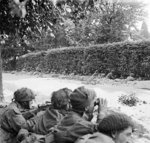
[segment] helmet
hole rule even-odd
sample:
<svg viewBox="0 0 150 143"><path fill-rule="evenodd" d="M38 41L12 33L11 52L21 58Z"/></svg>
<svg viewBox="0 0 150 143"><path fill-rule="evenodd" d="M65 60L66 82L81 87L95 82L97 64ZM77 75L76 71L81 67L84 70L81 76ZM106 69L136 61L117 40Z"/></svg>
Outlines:
<svg viewBox="0 0 150 143"><path fill-rule="evenodd" d="M84 112L86 107L88 107L95 98L96 96L96 92L94 90L85 88L86 87L83 86L79 87L72 92L70 96L70 99L73 111L74 110Z"/></svg>
<svg viewBox="0 0 150 143"><path fill-rule="evenodd" d="M15 101L21 102L30 101L34 99L35 99L35 95L31 89L27 88L21 88L17 90L14 92L14 97Z"/></svg>
<svg viewBox="0 0 150 143"><path fill-rule="evenodd" d="M57 91L54 91L52 94L51 101L55 108L60 108L67 105L70 101L70 95L72 92L73 91L67 88L63 88Z"/></svg>

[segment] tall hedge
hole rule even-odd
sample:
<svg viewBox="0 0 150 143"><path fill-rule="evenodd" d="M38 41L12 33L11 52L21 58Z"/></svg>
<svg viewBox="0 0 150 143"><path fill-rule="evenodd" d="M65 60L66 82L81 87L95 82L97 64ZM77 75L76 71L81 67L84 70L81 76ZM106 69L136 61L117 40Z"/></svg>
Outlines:
<svg viewBox="0 0 150 143"><path fill-rule="evenodd" d="M21 71L21 70L28 71L38 71L36 70L40 71L41 70L40 68L43 60L46 53L46 52L41 51L43 52L32 53L26 54L28 55L23 55L23 56L17 59L16 68L16 70Z"/></svg>
<svg viewBox="0 0 150 143"><path fill-rule="evenodd" d="M59 49L54 49L47 52L43 55L42 53L34 54L30 54L23 57L20 57L17 61L17 67L15 67L19 70L24 70L22 69L29 71L33 70L33 71L37 70L42 72L51 73L49 72L62 73L68 74L73 73L83 75L90 75L95 73L96 72L97 74L102 73L106 74L112 71L119 77L125 77L131 74L131 73L135 75L137 77L141 77L149 79L150 77L150 41L145 41L141 42L123 42L108 44L99 45L95 45L88 47L75 47Z"/></svg>

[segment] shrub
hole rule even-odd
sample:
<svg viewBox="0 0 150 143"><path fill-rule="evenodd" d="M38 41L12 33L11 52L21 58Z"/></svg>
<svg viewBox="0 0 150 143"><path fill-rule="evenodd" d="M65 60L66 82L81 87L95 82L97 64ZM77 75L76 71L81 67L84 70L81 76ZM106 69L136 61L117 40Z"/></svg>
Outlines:
<svg viewBox="0 0 150 143"><path fill-rule="evenodd" d="M150 49L150 41L143 41L141 42L121 42L108 44L94 45L87 47L70 47L57 49L53 49L46 52L46 54L43 54L43 52L34 53L26 55L21 57L17 60L16 69L18 70L35 71L37 70L43 72L50 73L50 72L62 74L70 74L72 73L80 75L92 75L96 72L98 74L103 74L107 75L113 71L113 77L116 78L122 77L124 78L128 77L131 73L133 73L135 78L139 78L139 77L147 79L150 79L150 74L149 70L150 64L149 65Z"/></svg>
<svg viewBox="0 0 150 143"><path fill-rule="evenodd" d="M135 95L135 93L131 93L133 94L125 95L121 95L118 100L120 103L131 107L132 106L136 106L139 101L139 100Z"/></svg>
<svg viewBox="0 0 150 143"><path fill-rule="evenodd" d="M43 63L43 68L44 72L52 72L59 73L61 74L65 72L67 74L73 73L78 74L82 74L82 62L84 57L83 56L84 48L66 48L62 49L56 49L50 50L46 56L45 57Z"/></svg>
<svg viewBox="0 0 150 143"><path fill-rule="evenodd" d="M27 54L23 56L18 59L16 65L16 69L19 71L24 70L29 72L30 71L36 71L38 69L39 72L39 67L41 67L43 59L46 54L46 52L41 51L43 52L31 53Z"/></svg>

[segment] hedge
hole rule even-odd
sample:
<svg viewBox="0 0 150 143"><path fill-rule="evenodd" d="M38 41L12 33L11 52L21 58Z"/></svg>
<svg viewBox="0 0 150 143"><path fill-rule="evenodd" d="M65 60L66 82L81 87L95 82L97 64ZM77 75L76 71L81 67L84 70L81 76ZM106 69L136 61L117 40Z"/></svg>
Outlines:
<svg viewBox="0 0 150 143"><path fill-rule="evenodd" d="M113 72L116 76L117 77L126 77L130 75L131 73L136 77L140 77L148 79L150 79L150 41L144 41L140 42L122 42L109 44L95 45L87 47L72 47L57 49L53 49L44 53L42 52L25 55L25 56L21 57L17 60L16 69L20 71L20 70L33 71L39 71L49 73L53 72L58 73L68 74L72 73L82 75L91 75L95 73L97 74L101 74L102 73L106 75L111 72L113 71Z"/></svg>
<svg viewBox="0 0 150 143"><path fill-rule="evenodd" d="M41 51L43 52L31 53L30 53L26 55L24 55L17 59L16 66L16 70L21 71L21 70L28 71L40 71L40 67L44 58L44 57L46 53L47 52L45 52Z"/></svg>

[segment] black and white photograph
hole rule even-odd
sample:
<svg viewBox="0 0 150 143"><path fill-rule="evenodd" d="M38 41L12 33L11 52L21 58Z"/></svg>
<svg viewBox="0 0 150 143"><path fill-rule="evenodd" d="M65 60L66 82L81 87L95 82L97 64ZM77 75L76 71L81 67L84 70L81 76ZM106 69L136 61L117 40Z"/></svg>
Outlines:
<svg viewBox="0 0 150 143"><path fill-rule="evenodd" d="M150 143L150 0L0 0L0 143Z"/></svg>

